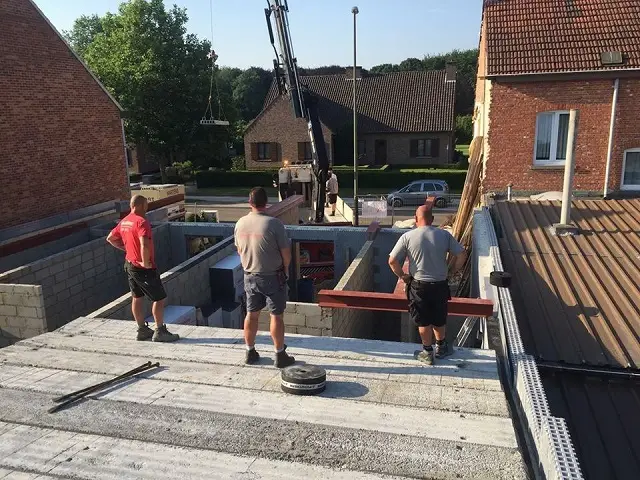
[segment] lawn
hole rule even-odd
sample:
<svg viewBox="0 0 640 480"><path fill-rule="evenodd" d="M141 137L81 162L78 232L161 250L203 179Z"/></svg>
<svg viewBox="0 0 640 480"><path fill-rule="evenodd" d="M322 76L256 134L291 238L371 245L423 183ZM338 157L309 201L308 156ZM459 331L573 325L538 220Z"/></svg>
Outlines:
<svg viewBox="0 0 640 480"><path fill-rule="evenodd" d="M456 150L460 151L462 154L468 157L469 153L469 145L456 145Z"/></svg>

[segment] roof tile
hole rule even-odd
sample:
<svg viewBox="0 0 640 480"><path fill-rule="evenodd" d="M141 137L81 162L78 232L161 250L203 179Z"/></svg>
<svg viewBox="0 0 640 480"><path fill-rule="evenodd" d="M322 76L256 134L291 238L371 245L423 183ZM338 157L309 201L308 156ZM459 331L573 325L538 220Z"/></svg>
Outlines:
<svg viewBox="0 0 640 480"><path fill-rule="evenodd" d="M484 21L486 25L487 57L487 75L507 75L627 69L640 69L640 0L485 0ZM601 53L610 51L623 53L623 64L606 66L601 64Z"/></svg>
<svg viewBox="0 0 640 480"><path fill-rule="evenodd" d="M445 82L445 71L411 71L377 75L365 75L358 82L357 88L358 129L363 133L402 132L444 132L454 130L455 82ZM353 111L352 81L345 75L302 76L301 82L319 97L319 113L321 121L333 130L337 129L351 122ZM274 82L265 100L265 110L279 96Z"/></svg>

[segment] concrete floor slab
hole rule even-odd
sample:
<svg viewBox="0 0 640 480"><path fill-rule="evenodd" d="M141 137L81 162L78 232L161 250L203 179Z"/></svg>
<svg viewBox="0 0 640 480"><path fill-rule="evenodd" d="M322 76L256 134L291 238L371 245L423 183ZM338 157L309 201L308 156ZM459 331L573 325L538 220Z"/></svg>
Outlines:
<svg viewBox="0 0 640 480"><path fill-rule="evenodd" d="M134 478L185 477L199 478L207 464L200 449L215 450L214 459L227 454L253 456L252 465L259 465L261 474L233 462L228 478L301 478L290 473L308 467L310 478L339 478L338 472L321 470L337 465L342 456L349 478L358 478L354 472L421 477L427 469L431 478L526 478L505 398L500 386L493 352L459 349L451 358L432 367L421 366L412 357L415 346L401 343L293 335L288 337L289 350L300 360L327 368L329 385L325 393L315 397L298 397L285 394L279 389L279 371L273 367L270 339L263 335L259 340L265 359L257 366L245 366L241 331L176 325L184 339L174 345L134 341L134 324L119 320L81 319L58 330L0 350L0 419L15 427L0 433L16 436L0 454L0 467L33 473L76 476L80 478ZM149 442L167 443L168 455L176 455L180 448L196 449L186 464L176 463L165 472L149 469L139 476L121 462L100 464L112 477L95 474L89 455L79 451L78 470L68 470L74 462L60 462L50 449L59 443L71 452L76 446L73 434L96 435L104 450L126 459L132 465L159 449L148 449ZM102 392L54 415L43 414L53 397L120 374L148 360L160 361L162 368ZM27 437L47 456L32 455L18 439ZM68 433L58 441L37 437L38 429L53 429L45 434L57 438L59 429ZM35 469L17 466L21 451ZM315 436L322 448L308 448L309 435ZM345 444L361 445L357 449L345 457ZM296 461L296 465L273 466L279 460ZM383 452L385 459L376 457L375 451ZM255 437L268 436L257 444Z"/></svg>

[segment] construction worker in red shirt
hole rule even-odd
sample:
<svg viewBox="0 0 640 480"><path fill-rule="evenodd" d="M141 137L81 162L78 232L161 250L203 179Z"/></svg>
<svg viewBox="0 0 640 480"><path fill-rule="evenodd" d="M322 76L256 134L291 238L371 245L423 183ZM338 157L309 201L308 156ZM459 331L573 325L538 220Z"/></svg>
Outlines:
<svg viewBox="0 0 640 480"><path fill-rule="evenodd" d="M179 340L179 335L170 333L163 321L164 305L167 296L155 264L151 224L145 217L148 207L147 199L140 195L134 195L130 202L130 213L120 221L107 237L107 242L116 248L125 251L125 267L132 296L132 313L138 325L137 340L146 340L151 339L156 342L171 342ZM144 317L144 296L152 301L152 312L156 326L155 333L147 324Z"/></svg>

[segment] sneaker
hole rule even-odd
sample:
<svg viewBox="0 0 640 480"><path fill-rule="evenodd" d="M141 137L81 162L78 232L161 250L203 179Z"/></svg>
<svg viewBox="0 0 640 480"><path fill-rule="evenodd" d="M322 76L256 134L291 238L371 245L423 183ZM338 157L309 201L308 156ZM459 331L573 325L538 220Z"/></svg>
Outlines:
<svg viewBox="0 0 640 480"><path fill-rule="evenodd" d="M144 326L140 326L138 327L137 338L138 341L143 341L148 340L152 338L154 334L154 330L149 327L147 323L146 325L146 322Z"/></svg>
<svg viewBox="0 0 640 480"><path fill-rule="evenodd" d="M445 343L441 345L436 344L435 349L435 357L439 359L440 359L453 354L453 349L449 346L448 342L445 341Z"/></svg>
<svg viewBox="0 0 640 480"><path fill-rule="evenodd" d="M292 356L291 356L286 353L286 344L282 352L276 353L276 357L275 364L276 368L285 368L294 364L296 359Z"/></svg>
<svg viewBox="0 0 640 480"><path fill-rule="evenodd" d="M421 350L416 350L414 353L414 358L415 358L419 361L428 365L433 365L434 363L434 352L432 351L427 351L423 349Z"/></svg>
<svg viewBox="0 0 640 480"><path fill-rule="evenodd" d="M253 364L258 363L260 359L260 356L256 349L254 348L250 350L247 350L245 359L245 363L248 364Z"/></svg>
<svg viewBox="0 0 640 480"><path fill-rule="evenodd" d="M152 340L155 342L172 342L176 341L180 338L178 334L173 334L168 331L166 325L163 324L162 326L156 329Z"/></svg>

